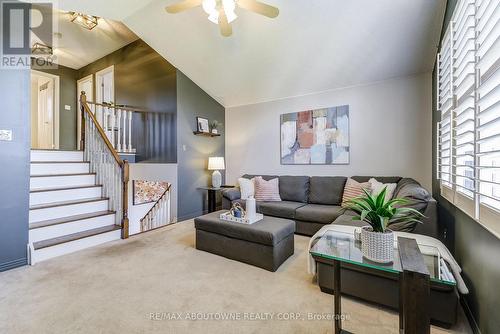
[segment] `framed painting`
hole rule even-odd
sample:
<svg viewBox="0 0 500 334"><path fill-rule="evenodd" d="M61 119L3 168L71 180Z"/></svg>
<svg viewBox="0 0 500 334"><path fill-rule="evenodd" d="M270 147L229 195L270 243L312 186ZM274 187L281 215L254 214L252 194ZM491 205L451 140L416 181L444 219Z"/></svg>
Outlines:
<svg viewBox="0 0 500 334"><path fill-rule="evenodd" d="M155 202L159 199L164 192L168 189L169 183L164 181L157 181L137 180L133 180L133 205L137 205Z"/></svg>
<svg viewBox="0 0 500 334"><path fill-rule="evenodd" d="M335 107L297 112L280 115L280 129L281 133L280 152L281 164L286 165L324 165L349 164L350 160L349 127L349 105L344 105Z"/></svg>

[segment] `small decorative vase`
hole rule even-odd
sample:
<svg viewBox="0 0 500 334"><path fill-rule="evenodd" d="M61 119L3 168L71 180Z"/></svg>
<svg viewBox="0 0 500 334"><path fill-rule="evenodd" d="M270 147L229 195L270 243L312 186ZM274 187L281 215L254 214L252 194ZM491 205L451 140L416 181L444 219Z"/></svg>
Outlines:
<svg viewBox="0 0 500 334"><path fill-rule="evenodd" d="M369 226L365 226L361 228L361 249L364 257L372 261L380 263L389 263L393 261L394 257L394 240L393 231L388 229L383 233L377 232L373 232L373 228Z"/></svg>

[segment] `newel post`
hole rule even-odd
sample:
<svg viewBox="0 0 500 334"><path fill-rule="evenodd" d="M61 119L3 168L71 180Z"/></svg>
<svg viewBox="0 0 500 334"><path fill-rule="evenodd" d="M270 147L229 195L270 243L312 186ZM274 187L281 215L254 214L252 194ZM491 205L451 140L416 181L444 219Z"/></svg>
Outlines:
<svg viewBox="0 0 500 334"><path fill-rule="evenodd" d="M129 230L128 207L128 193L129 171L129 164L127 160L124 160L123 163L123 200L122 198L123 204L123 210L122 233L122 239L127 239L129 236Z"/></svg>
<svg viewBox="0 0 500 334"><path fill-rule="evenodd" d="M80 130L81 134L80 139L80 148L81 150L85 150L85 105L87 101L86 94L85 96L85 91L81 91L80 99L81 117L81 121L80 125L81 129Z"/></svg>

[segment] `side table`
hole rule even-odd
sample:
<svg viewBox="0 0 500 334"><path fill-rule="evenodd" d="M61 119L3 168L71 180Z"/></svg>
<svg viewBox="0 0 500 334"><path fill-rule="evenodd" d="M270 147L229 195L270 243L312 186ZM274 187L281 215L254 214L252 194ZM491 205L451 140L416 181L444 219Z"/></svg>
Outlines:
<svg viewBox="0 0 500 334"><path fill-rule="evenodd" d="M230 188L234 188L234 186L228 185L224 185L219 188L212 187L210 186L204 187L200 187L197 189L206 190L208 193L208 213L211 213L216 211L216 193L224 189Z"/></svg>

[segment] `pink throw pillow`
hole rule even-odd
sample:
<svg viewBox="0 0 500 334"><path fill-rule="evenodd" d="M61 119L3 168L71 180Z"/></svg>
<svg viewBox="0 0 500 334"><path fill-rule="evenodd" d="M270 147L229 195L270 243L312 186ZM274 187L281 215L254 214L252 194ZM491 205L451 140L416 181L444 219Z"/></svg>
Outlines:
<svg viewBox="0 0 500 334"><path fill-rule="evenodd" d="M265 180L260 176L254 178L255 188L255 200L260 201L281 201L279 193L279 178L275 178L268 181Z"/></svg>

